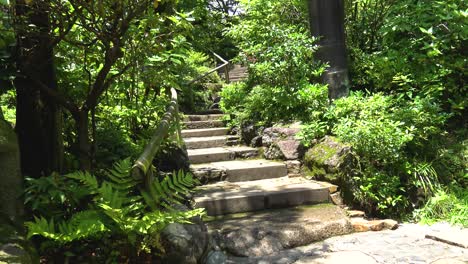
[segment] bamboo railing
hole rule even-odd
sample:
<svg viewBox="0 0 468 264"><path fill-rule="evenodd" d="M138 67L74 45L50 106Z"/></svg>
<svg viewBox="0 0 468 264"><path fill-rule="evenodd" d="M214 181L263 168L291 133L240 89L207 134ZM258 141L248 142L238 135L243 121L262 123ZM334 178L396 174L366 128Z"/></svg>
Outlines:
<svg viewBox="0 0 468 264"><path fill-rule="evenodd" d="M165 114L161 120L158 126L154 132L152 137L142 153L139 157L135 162L132 169L132 175L135 179L144 181L145 186L148 186L152 179L152 162L161 145L163 141L169 134L169 129L172 122L179 123L180 120L177 93L175 89L171 87L171 100ZM182 141L180 126L178 126L176 134L177 138L177 142L181 143Z"/></svg>

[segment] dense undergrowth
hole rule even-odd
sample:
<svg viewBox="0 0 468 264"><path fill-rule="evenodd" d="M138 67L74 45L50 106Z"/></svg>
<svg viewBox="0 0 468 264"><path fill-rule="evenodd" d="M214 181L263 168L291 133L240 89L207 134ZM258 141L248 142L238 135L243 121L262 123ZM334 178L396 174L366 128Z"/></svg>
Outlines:
<svg viewBox="0 0 468 264"><path fill-rule="evenodd" d="M244 83L232 84L224 88L222 105L224 110L231 115L229 122L236 127L250 123L263 126L300 120L303 124L301 138L306 146L326 135L333 135L352 145L358 164L349 182L355 186L354 203L374 215L408 218L414 210L413 218L425 222L444 220L467 226L467 202L468 172L466 108L466 58L464 49L468 36L464 26L467 20L467 5L462 1L356 1L346 1L346 28L352 93L347 97L329 103L326 88L316 79L323 73L324 66L312 58L317 47L310 37L307 45L302 41L307 34L306 9L301 1L258 1L241 1L246 12L239 25L232 28L229 33L242 49L238 59L249 66L249 79Z"/></svg>

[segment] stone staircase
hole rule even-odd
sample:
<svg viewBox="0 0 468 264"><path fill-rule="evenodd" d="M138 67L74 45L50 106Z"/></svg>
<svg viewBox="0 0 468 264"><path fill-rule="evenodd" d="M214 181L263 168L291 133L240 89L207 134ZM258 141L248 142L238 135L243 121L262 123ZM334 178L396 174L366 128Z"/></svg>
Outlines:
<svg viewBox="0 0 468 264"><path fill-rule="evenodd" d="M305 245L330 237L352 232L352 227L343 209L330 203L330 193L336 192L337 186L326 183L308 180L297 175L299 169L291 167L291 161L287 162L262 159L258 149L239 145L239 137L229 134L229 129L223 126L220 114L208 114L204 115L188 115L184 122L186 129L181 132L186 144L193 174L204 184L196 188L193 198L195 208L205 208L208 216L206 220L208 231L214 242L214 249L228 254L228 258L235 257L255 257L267 255L287 249ZM244 263L237 260L228 263ZM211 263L225 263L217 260Z"/></svg>
<svg viewBox="0 0 468 264"><path fill-rule="evenodd" d="M256 211L266 209L282 208L306 204L324 203L329 201L329 186L298 177L289 177L286 164L282 161L273 161L260 158L258 149L238 145L239 141L238 136L228 135L229 129L223 126L221 119L222 114L212 114L210 115L188 115L184 123L186 129L181 132L186 144L191 165L191 169L195 176L205 184L198 188L194 197L195 207L205 208L209 216Z"/></svg>
<svg viewBox="0 0 468 264"><path fill-rule="evenodd" d="M247 77L248 76L247 67L242 66L237 64L236 64L232 66L234 67L229 71L229 74L230 82L237 82L245 80Z"/></svg>

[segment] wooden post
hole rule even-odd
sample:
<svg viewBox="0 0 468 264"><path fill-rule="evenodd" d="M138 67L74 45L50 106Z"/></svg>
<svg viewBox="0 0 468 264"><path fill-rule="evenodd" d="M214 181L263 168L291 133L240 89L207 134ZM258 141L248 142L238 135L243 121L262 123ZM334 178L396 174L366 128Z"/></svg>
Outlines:
<svg viewBox="0 0 468 264"><path fill-rule="evenodd" d="M349 92L349 82L346 55L345 37L344 30L344 0L308 0L310 29L313 36L319 38L319 43L320 47L316 55L318 59L329 64L329 65L323 77L323 81L329 85L329 98L332 100L342 97L347 96Z"/></svg>

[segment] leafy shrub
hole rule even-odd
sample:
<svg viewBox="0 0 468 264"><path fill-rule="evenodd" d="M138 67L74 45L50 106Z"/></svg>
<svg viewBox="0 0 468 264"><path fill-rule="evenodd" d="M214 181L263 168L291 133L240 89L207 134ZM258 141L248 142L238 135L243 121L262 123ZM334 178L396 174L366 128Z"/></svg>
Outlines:
<svg viewBox="0 0 468 264"><path fill-rule="evenodd" d="M468 34L465 28L467 5L465 1L458 0L440 1L413 1L409 0L399 1L385 1L367 0L365 1L350 1L356 4L349 7L348 25L351 59L351 73L357 89L367 89L371 91L400 92L409 92L422 97L429 96L437 100L447 110L453 111L457 115L463 114L467 106L466 93L466 53L464 48ZM381 5L381 8L373 9L374 5ZM360 32L365 28L364 35ZM379 15L367 16L374 13Z"/></svg>
<svg viewBox="0 0 468 264"><path fill-rule="evenodd" d="M316 138L321 137L326 134L333 134L343 141L352 145L359 164L355 175L350 175L351 188L355 190L354 197L359 205L371 212L387 215L401 215L409 208L412 201L416 207L418 199L429 197L439 185L443 171L438 171L439 152L441 145L436 142L438 138L446 133L443 128L448 117L434 101L429 98L411 98L402 96L397 97L380 93L367 95L362 92L353 92L349 97L336 100L317 120L305 124L300 136L306 145Z"/></svg>
<svg viewBox="0 0 468 264"><path fill-rule="evenodd" d="M179 222L188 223L192 217L202 215L203 211L199 209L183 212L174 209L172 204L178 204L184 201L184 197L197 182L191 175L182 172L176 173L161 180L155 179L149 186L147 190L140 187L141 183L130 176L131 162L127 159L113 165L113 169L105 172L105 180L101 181L96 177L86 172L76 172L61 177L54 175L28 181L30 185L26 190L26 202L32 207L34 215L34 221L25 223L28 229L28 237L39 236L45 238L47 243L43 243L43 250L49 250L58 247L65 248L69 245L84 240L90 247L83 250L87 253L96 251L90 241L99 241L102 237L114 242L98 248L109 247L108 253L113 251L112 246L119 245L126 245L125 251L119 254L130 254L126 257L136 256L143 252L159 251L164 250L159 240L158 234L168 223ZM109 261L112 256L97 256ZM46 210L51 207L57 210Z"/></svg>

